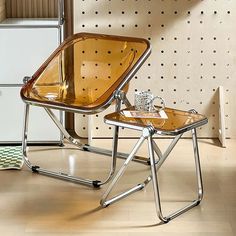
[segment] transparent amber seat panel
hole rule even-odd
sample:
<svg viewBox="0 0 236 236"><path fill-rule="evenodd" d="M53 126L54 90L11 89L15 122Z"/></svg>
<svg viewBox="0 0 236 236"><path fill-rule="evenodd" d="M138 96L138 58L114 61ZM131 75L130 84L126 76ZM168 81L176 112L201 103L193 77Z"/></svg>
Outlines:
<svg viewBox="0 0 236 236"><path fill-rule="evenodd" d="M142 58L149 49L149 43L143 39L124 37L81 33L73 36L57 49L54 53L33 76L31 80L22 88L21 95L24 101L29 102L60 107L87 109L95 109L104 105L111 99L115 90L121 87L128 82L130 73L140 62Z"/></svg>
<svg viewBox="0 0 236 236"><path fill-rule="evenodd" d="M176 135L185 132L190 129L196 128L207 123L207 118L203 115L190 112L183 111L170 108L165 108L165 112L168 118L169 119L153 118L139 118L127 117L123 115L122 111L109 114L105 116L105 121L108 123L117 123L115 124L125 127L127 124L131 128L138 130L142 130L144 127L151 126L157 131L155 132L160 132L165 135ZM132 107L127 110L134 110L134 107Z"/></svg>

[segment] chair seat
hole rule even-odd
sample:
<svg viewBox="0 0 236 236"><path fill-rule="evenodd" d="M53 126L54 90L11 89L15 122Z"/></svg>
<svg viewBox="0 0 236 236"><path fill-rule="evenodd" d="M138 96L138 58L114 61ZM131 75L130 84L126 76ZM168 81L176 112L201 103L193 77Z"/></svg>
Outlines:
<svg viewBox="0 0 236 236"><path fill-rule="evenodd" d="M106 95L104 95L104 94L99 97L94 98L92 94L92 92L88 91L93 89L91 88L92 89L87 88L87 93L85 94L76 94L68 89L63 83L61 83L56 86L44 85L37 84L32 86L35 86L35 88L32 88L27 91L26 91L24 95L26 100L31 100L34 102L32 103L37 103L40 105L48 107L55 106L62 108L68 109L68 108L80 110L86 110L96 109L96 108L101 106L104 102L104 96L111 96L112 92L107 91Z"/></svg>
<svg viewBox="0 0 236 236"><path fill-rule="evenodd" d="M104 119L107 124L116 125L137 130L143 130L144 127L152 126L155 130L155 132L160 134L167 135L177 135L185 132L194 128L196 128L207 123L207 119L204 115L193 113L189 111L184 111L171 108L165 108L164 110L168 118L167 119L159 118L142 118L126 117L123 113L124 110L134 110L134 106L126 109L106 115Z"/></svg>
<svg viewBox="0 0 236 236"><path fill-rule="evenodd" d="M50 108L62 109L67 111L83 113L82 111L91 111L91 113L99 112L105 109L111 104L114 99L114 92L125 88L135 72L141 65L146 57L150 54L150 46L148 41L144 39L116 36L104 35L85 33L80 33L74 35L65 41L48 59L35 73L32 78L21 90L21 96L24 102Z"/></svg>

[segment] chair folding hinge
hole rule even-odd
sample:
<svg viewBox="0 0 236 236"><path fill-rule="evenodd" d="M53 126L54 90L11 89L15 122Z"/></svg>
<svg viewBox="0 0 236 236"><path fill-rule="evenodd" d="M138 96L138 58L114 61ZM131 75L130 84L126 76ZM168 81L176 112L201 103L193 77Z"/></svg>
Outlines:
<svg viewBox="0 0 236 236"><path fill-rule="evenodd" d="M126 107L130 107L131 105L131 104L128 99L125 92L122 90L117 90L119 91L115 91L114 96L115 99L117 99L122 102L123 105L124 103Z"/></svg>
<svg viewBox="0 0 236 236"><path fill-rule="evenodd" d="M150 125L148 126L143 129L143 133L142 134L144 138L147 138L151 136L155 133L155 128L152 126Z"/></svg>
<svg viewBox="0 0 236 236"><path fill-rule="evenodd" d="M122 100L120 101L124 100L124 99L126 96L124 91L122 90L117 90L119 91L115 91L114 98L117 99Z"/></svg>
<svg viewBox="0 0 236 236"><path fill-rule="evenodd" d="M189 112L194 114L198 114L198 112L194 109L190 109Z"/></svg>
<svg viewBox="0 0 236 236"><path fill-rule="evenodd" d="M23 79L23 84L25 84L30 80L31 80L32 77L30 76L25 76Z"/></svg>

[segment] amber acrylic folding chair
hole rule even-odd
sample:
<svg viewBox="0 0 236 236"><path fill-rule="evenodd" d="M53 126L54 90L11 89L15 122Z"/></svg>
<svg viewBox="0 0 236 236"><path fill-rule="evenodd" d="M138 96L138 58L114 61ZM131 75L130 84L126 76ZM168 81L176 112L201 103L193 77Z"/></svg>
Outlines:
<svg viewBox="0 0 236 236"><path fill-rule="evenodd" d="M115 110L119 111L123 102L126 106L131 106L125 94L124 89L135 74L150 54L151 51L149 42L146 39L86 33L80 33L72 36L65 41L48 59L25 84L21 91L21 97L25 103L23 142L22 147L25 164L34 172L94 187L98 187L108 182L114 174L116 163L116 156L126 158L127 154L117 153L118 127L114 127L113 150L104 150L100 148L82 144L71 136L66 130L64 126L56 116L51 109L55 109L63 111L89 115L98 113L104 110L115 101ZM112 156L111 167L108 177L104 181L86 179L59 172L48 170L36 165L32 165L27 155L27 142L29 115L29 109L31 105L43 107L48 114L67 140L76 146L81 150L85 150L110 155Z"/></svg>

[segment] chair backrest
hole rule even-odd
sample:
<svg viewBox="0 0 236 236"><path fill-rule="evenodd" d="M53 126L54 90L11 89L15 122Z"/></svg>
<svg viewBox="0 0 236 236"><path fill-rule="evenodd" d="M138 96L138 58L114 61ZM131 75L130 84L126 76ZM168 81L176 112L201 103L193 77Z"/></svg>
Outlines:
<svg viewBox="0 0 236 236"><path fill-rule="evenodd" d="M114 91L122 89L126 85L143 63L150 53L150 45L148 41L144 39L96 34L83 33L79 33L67 39L50 57L33 76L31 80L22 88L21 93L22 98L25 102L36 103L40 105L79 112L87 111L93 113L104 109L111 103L114 98Z"/></svg>

